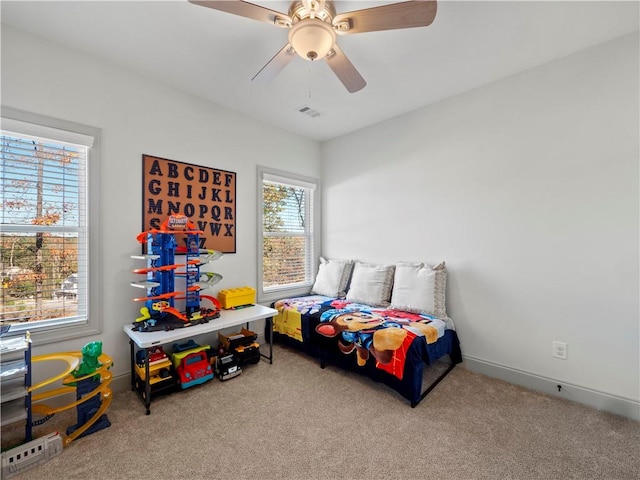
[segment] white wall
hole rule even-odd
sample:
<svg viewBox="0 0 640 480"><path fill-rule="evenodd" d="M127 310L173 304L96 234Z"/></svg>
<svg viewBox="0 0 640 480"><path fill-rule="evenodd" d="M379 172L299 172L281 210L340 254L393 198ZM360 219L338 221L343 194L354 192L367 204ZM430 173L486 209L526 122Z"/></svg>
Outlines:
<svg viewBox="0 0 640 480"><path fill-rule="evenodd" d="M237 254L224 256L215 268L226 277L221 287L256 283L256 164L323 178L324 255L390 263L400 260L446 261L449 268L448 309L456 323L467 365L517 382L528 376L530 385L546 388L561 382L566 397L582 400L586 391L597 394L597 402L629 403L638 417L639 380L638 241L638 35L630 36L326 143L321 153L318 143L282 131L210 103L2 25L2 105L102 128L103 315L104 327L101 337L79 339L54 345L35 346L35 354L79 349L90 340L103 340L105 352L114 356L116 377L128 374L129 351L122 326L138 315L133 296L130 254L140 251L135 238L141 227L141 157L143 153L237 172ZM569 343L568 361L551 358L552 339Z"/></svg>
<svg viewBox="0 0 640 480"><path fill-rule="evenodd" d="M318 178L320 173L320 147L317 142L288 133L200 99L103 63L82 54L62 48L10 27L2 25L2 105L12 108L102 128L101 213L103 258L102 289L104 333L98 338L83 338L51 345L34 345L34 354L78 350L88 341L103 340L103 351L114 357L114 376L129 374L129 348L123 326L137 318L139 306L130 300L139 293L129 285L135 278L131 271L139 266L129 256L141 252L135 236L141 231L142 187L142 153L169 159L237 172L237 253L227 255L217 261L213 270L222 274L225 279L212 290L214 296L219 289L242 285L256 285L257 275L256 220L257 164Z"/></svg>
<svg viewBox="0 0 640 480"><path fill-rule="evenodd" d="M566 397L583 401L587 392L601 397L592 404L609 409L608 402L621 403L623 412L639 418L639 266L638 35L634 34L328 142L323 145L323 246L325 256L385 263L408 261L447 262L449 271L447 304L450 316L454 319L468 365L510 380L525 380L552 391L559 382ZM568 360L552 359L552 340L568 342Z"/></svg>

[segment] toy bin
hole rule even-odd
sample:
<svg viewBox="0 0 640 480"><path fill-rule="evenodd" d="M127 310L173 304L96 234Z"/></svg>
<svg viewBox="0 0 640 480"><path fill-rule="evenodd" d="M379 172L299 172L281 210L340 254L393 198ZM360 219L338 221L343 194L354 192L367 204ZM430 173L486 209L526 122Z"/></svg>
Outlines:
<svg viewBox="0 0 640 480"><path fill-rule="evenodd" d="M255 304L256 294L256 290L247 286L248 287L243 287L220 290L218 294L218 299L223 309L229 309L252 305Z"/></svg>

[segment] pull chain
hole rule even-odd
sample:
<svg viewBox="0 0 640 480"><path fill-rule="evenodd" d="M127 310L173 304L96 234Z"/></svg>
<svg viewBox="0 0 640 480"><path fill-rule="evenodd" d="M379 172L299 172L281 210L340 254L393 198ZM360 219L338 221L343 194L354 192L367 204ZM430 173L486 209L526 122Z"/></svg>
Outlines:
<svg viewBox="0 0 640 480"><path fill-rule="evenodd" d="M309 87L308 88L308 97L310 100L312 96L311 89L311 64L309 64L308 75L308 83Z"/></svg>

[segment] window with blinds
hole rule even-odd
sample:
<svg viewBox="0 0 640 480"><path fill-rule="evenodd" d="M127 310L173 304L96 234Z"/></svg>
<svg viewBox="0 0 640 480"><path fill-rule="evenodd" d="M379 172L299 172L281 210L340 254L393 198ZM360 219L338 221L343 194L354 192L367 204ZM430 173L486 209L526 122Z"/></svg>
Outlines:
<svg viewBox="0 0 640 480"><path fill-rule="evenodd" d="M0 133L1 162L0 169L0 243L1 304L0 319L3 324L11 324L11 330L24 328L33 332L39 329L79 323L87 323L88 309L88 184L87 167L92 138L82 134L75 134L3 118ZM49 136L38 136L29 132L43 133Z"/></svg>
<svg viewBox="0 0 640 480"><path fill-rule="evenodd" d="M264 171L261 174L261 237L260 241L262 262L261 269L261 291L265 294L294 289L307 288L313 284L315 265L315 248L316 222L315 207L316 183L312 180L271 173Z"/></svg>

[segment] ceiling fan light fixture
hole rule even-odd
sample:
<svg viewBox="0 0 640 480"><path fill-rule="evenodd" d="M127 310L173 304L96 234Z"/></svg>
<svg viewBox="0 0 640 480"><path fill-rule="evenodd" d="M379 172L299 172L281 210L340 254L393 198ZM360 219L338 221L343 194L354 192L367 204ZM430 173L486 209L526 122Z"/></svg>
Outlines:
<svg viewBox="0 0 640 480"><path fill-rule="evenodd" d="M324 10L326 1L324 0L300 0L305 9L308 13L311 18L315 18L316 15Z"/></svg>
<svg viewBox="0 0 640 480"><path fill-rule="evenodd" d="M334 24L334 28L339 32L341 33L348 32L351 28L351 23L349 19L348 19L341 21Z"/></svg>
<svg viewBox="0 0 640 480"><path fill-rule="evenodd" d="M336 33L331 25L317 18L312 19L308 18L295 23L289 32L289 42L299 56L303 58L311 61L324 58L334 46L336 38Z"/></svg>
<svg viewBox="0 0 640 480"><path fill-rule="evenodd" d="M338 14L333 0L291 0L287 14L254 3L250 0L213 1L207 0L189 0L190 3L289 29L288 42L252 79L266 82L274 77L293 60L296 54L304 59L312 61L320 59L324 59L330 68L350 93L357 92L366 86L365 80L336 43L336 36L390 30L429 26L434 21L437 10L437 0L382 2L385 4Z"/></svg>
<svg viewBox="0 0 640 480"><path fill-rule="evenodd" d="M290 28L292 24L290 19L278 16L277 15L274 19L274 24L279 27L282 28Z"/></svg>

